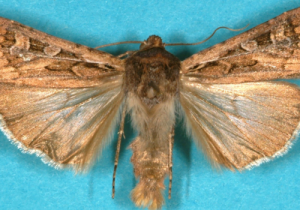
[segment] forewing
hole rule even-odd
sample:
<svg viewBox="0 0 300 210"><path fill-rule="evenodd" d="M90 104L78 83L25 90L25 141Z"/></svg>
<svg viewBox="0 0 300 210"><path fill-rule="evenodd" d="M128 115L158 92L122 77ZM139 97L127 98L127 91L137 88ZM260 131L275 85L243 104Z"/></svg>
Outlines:
<svg viewBox="0 0 300 210"><path fill-rule="evenodd" d="M277 17L250 30L205 50L193 55L182 62L182 69L183 77L187 77L192 81L197 81L203 83L217 84L249 82L258 81L264 81L274 79L300 77L300 8L298 8L287 12Z"/></svg>
<svg viewBox="0 0 300 210"><path fill-rule="evenodd" d="M0 18L0 102L1 128L13 142L17 144L24 152L36 153L46 161L57 167L71 166L77 171L83 171L91 165L101 149L110 138L118 119L118 113L122 106L124 96L122 88L123 82L124 66L121 60L109 54L51 36L10 20Z"/></svg>
<svg viewBox="0 0 300 210"><path fill-rule="evenodd" d="M233 84L203 84L181 80L180 102L185 113L188 132L191 133L195 141L199 144L215 166L222 165L231 169L236 169L240 170L257 165L274 157L282 154L286 151L298 132L300 117L300 91L297 86L281 82L264 82Z"/></svg>
<svg viewBox="0 0 300 210"><path fill-rule="evenodd" d="M70 42L44 33L10 20L0 18L0 83L13 84L19 85L41 87L64 88L69 87L73 88L86 87L94 87L110 76L118 75L124 71L124 65L122 60L107 53L103 52L81 45Z"/></svg>

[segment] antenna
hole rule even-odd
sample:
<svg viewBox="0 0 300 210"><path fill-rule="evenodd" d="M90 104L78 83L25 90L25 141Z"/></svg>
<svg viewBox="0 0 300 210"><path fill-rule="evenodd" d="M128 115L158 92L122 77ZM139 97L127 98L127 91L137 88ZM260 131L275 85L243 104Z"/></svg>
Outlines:
<svg viewBox="0 0 300 210"><path fill-rule="evenodd" d="M209 40L218 30L222 29L226 29L232 31L239 31L243 30L249 26L249 24L246 25L246 26L240 29L232 29L227 27L221 26L223 27L219 27L216 29L214 31L209 37L202 41L194 43L174 43L166 44L163 46L171 46L186 45L198 45L203 43Z"/></svg>
<svg viewBox="0 0 300 210"><path fill-rule="evenodd" d="M240 29L233 29L226 27L223 26L216 29L214 31L209 37L202 41L193 43L174 43L164 44L164 46L170 46L187 45L198 45L203 43L209 40L218 30L222 29L226 29L232 31L239 31L243 30L249 26L249 24L246 25L246 26ZM124 44L141 44L144 42L142 41L125 41L123 42L119 42L108 44L103 45L93 48L96 49L97 49L105 47L117 45Z"/></svg>

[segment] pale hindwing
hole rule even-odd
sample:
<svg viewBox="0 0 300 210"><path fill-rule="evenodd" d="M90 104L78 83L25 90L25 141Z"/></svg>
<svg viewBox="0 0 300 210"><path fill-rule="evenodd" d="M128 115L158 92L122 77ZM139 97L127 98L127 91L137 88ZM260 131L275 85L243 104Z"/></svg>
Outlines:
<svg viewBox="0 0 300 210"><path fill-rule="evenodd" d="M76 171L82 171L92 164L94 159L98 156L101 149L111 136L118 119L118 114L123 100L122 81L124 76L120 75L109 82L103 83L97 87L81 88L74 89L68 88L63 89L28 87L19 87L12 85L0 84L0 111L2 119L2 129L9 138L26 152L32 153L36 153L40 156L47 162L57 167L69 166L73 167Z"/></svg>
<svg viewBox="0 0 300 210"><path fill-rule="evenodd" d="M294 85L282 82L265 82L234 84L202 84L182 79L181 84L180 101L186 116L186 122L188 131L192 134L195 141L199 144L215 166L223 165L233 170L236 169L240 170L254 166L259 164L285 152L288 148L298 131L300 118L300 90Z"/></svg>

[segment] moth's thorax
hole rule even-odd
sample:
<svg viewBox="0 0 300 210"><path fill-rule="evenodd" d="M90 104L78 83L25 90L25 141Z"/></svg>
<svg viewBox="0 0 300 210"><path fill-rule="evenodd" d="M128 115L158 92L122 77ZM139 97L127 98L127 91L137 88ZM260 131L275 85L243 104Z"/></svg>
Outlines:
<svg viewBox="0 0 300 210"><path fill-rule="evenodd" d="M180 66L180 60L176 57L170 53L165 50L163 46L159 46L159 40L156 40L154 47L145 47L141 46L141 50L134 54L126 60L125 71L125 89L126 93L132 93L136 95L148 108L151 108L157 104L165 101L176 94L178 90L178 86ZM151 35L148 40L152 37Z"/></svg>

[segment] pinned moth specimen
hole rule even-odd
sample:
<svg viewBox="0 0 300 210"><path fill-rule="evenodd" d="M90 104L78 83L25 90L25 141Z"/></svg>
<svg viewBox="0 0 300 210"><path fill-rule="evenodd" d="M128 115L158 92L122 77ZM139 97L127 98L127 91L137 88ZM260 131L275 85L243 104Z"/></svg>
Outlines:
<svg viewBox="0 0 300 210"><path fill-rule="evenodd" d="M139 134L130 146L133 151L132 161L134 168L134 172L139 182L132 192L132 199L137 206L159 209L163 204L164 178L169 177L169 197L171 192L172 170L172 153L175 118L175 112L181 112L184 118L187 132L205 153L215 167L223 166L233 170L243 170L260 164L286 152L299 131L300 111L300 90L296 85L272 80L286 78L296 78L300 76L300 8L285 13L248 31L196 54L182 61L167 51L161 37L151 36L141 44L140 49L122 58L48 35L13 21L0 18L0 108L2 129L9 139L25 152L35 153L52 166L59 168L70 167L79 172L87 170L94 162L103 146L109 142L115 129L119 125L119 132L114 174L114 179L123 134L124 118L127 113L131 116L133 126Z"/></svg>

